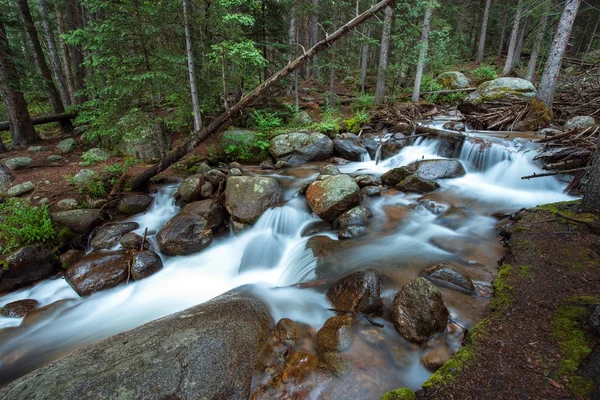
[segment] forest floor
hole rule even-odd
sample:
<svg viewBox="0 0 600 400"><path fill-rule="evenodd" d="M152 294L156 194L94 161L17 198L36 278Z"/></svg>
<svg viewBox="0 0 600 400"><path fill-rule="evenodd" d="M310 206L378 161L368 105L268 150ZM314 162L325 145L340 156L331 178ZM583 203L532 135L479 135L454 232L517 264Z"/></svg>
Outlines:
<svg viewBox="0 0 600 400"><path fill-rule="evenodd" d="M509 251L501 263L498 277L494 283L495 293L490 315L473 329L467 337L465 346L424 385L425 389L417 392L417 399L525 399L600 398L600 327L594 332L588 317L600 301L600 217L577 213L578 202L551 204L519 212L514 223L509 230Z"/></svg>

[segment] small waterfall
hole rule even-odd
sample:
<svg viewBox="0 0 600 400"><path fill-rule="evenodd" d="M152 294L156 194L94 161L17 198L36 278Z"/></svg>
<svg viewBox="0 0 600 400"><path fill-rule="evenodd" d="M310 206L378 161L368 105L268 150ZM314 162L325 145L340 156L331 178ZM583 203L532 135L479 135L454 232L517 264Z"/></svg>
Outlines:
<svg viewBox="0 0 600 400"><path fill-rule="evenodd" d="M462 146L460 154L458 158L462 161L468 171L484 171L497 164L505 160L511 160L511 154L508 148L479 138L475 138L473 139L465 140Z"/></svg>

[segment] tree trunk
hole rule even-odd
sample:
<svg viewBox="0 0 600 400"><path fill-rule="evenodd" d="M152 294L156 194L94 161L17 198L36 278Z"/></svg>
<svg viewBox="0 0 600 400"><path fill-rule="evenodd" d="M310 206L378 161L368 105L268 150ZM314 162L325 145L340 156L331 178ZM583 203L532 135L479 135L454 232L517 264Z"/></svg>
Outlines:
<svg viewBox="0 0 600 400"><path fill-rule="evenodd" d="M592 166L588 173L588 181L586 185L580 211L589 213L600 214L600 136L598 139L596 151Z"/></svg>
<svg viewBox="0 0 600 400"><path fill-rule="evenodd" d="M131 183L132 189L137 190L143 188L147 183L150 178L161 172L182 158L209 136L225 126L230 122L232 118L258 98L267 90L271 88L283 78L300 67L322 50L332 45L338 40L346 35L377 12L391 3L393 4L394 0L383 0L350 21L306 51L305 53L295 59L256 88L231 107L229 111L222 114L216 118L205 128L197 135L187 140L180 146L170 153L156 164L145 170L133 179Z"/></svg>
<svg viewBox="0 0 600 400"><path fill-rule="evenodd" d="M511 33L508 51L503 71L503 75L507 76L511 73L513 68L514 56L517 44L518 37L522 10L523 0L518 0L518 3L516 12Z"/></svg>
<svg viewBox="0 0 600 400"><path fill-rule="evenodd" d="M330 51L331 54L330 59L330 81L329 88L330 86L329 95L329 108L332 110L336 108L335 103L336 96L335 93L335 73L336 53L336 49L332 48ZM334 1L332 16L332 20L334 25L338 18L338 3Z"/></svg>
<svg viewBox="0 0 600 400"><path fill-rule="evenodd" d="M421 80L424 67L427 55L428 47L428 43L430 27L430 23L432 11L430 7L428 7L425 12L423 28L421 36L419 56L416 70L415 79L412 97L412 102L416 103L419 101Z"/></svg>
<svg viewBox="0 0 600 400"><path fill-rule="evenodd" d="M59 46L60 48L60 54L62 61L63 72L70 99L69 103L72 104L75 102L75 85L73 76L71 59L68 48L62 36L67 30L65 19L62 9L56 5L55 10L57 25Z"/></svg>
<svg viewBox="0 0 600 400"><path fill-rule="evenodd" d="M583 57L580 58L583 60L585 60L590 50L596 35L597 30L600 23L600 15L597 19L593 32L589 40L588 45L584 54Z"/></svg>
<svg viewBox="0 0 600 400"><path fill-rule="evenodd" d="M185 33L188 68L188 73L192 103L194 126L194 132L195 134L199 133L202 128L202 124L198 94L196 79L194 55L193 54L193 43L191 35L190 19L189 0L183 0L184 27ZM226 96L223 101L227 101Z"/></svg>
<svg viewBox="0 0 600 400"><path fill-rule="evenodd" d="M536 36L531 55L530 56L528 67L525 78L533 83L537 64L537 60L542 43L544 38L548 16L548 14L544 12L540 18L540 20Z"/></svg>
<svg viewBox="0 0 600 400"><path fill-rule="evenodd" d="M491 0L486 0L482 21L481 30L479 39L479 43L477 56L476 63L480 65L483 60L484 56L486 39L489 14L491 4Z"/></svg>
<svg viewBox="0 0 600 400"><path fill-rule="evenodd" d="M70 50L72 63L75 71L74 78L76 92L80 92L85 88L85 71L83 66L84 58L82 51L78 46L73 45L69 46ZM66 0L66 17L68 30L73 31L82 28L81 17L76 0ZM83 104L87 99L87 97L81 93L75 96L75 104Z"/></svg>
<svg viewBox="0 0 600 400"><path fill-rule="evenodd" d="M361 52L362 52L361 67L361 93L364 94L366 89L366 83L367 71L368 63L369 49L368 43L364 43L366 44L363 44ZM368 29L366 35L368 39L370 36L370 29Z"/></svg>
<svg viewBox="0 0 600 400"><path fill-rule="evenodd" d="M18 73L13 63L7 35L2 21L0 19L0 92L4 98L11 131L12 144L15 146L24 146L40 140L33 127L30 116L24 96L20 89Z"/></svg>
<svg viewBox="0 0 600 400"><path fill-rule="evenodd" d="M45 85L48 97L53 113L58 114L64 113L65 109L57 89L52 78L52 75L46 62L36 29L33 21L27 0L18 0L17 2L21 19L25 27L32 46L34 58ZM70 120L58 121L62 134L70 134L73 129Z"/></svg>
<svg viewBox="0 0 600 400"><path fill-rule="evenodd" d="M64 106L67 107L71 105L69 94L61 67L60 60L54 34L50 21L50 11L46 0L38 0L38 3L41 15L50 57L50 63L55 80Z"/></svg>
<svg viewBox="0 0 600 400"><path fill-rule="evenodd" d="M393 4L385 8L385 13L383 30L381 42L380 54L377 78L376 87L374 98L374 104L382 104L385 99L385 74L388 64L389 52L389 48L394 17L394 6Z"/></svg>
<svg viewBox="0 0 600 400"><path fill-rule="evenodd" d="M504 49L506 34L506 25L507 27L506 21L506 17L504 17L502 23L502 29L501 34L498 51L497 53L499 57L501 55Z"/></svg>
<svg viewBox="0 0 600 400"><path fill-rule="evenodd" d="M526 31L527 23L527 19L523 20L522 21L519 31L520 30L518 39L517 43L513 57L512 67L514 70L514 67L519 65L521 58L522 51L524 46Z"/></svg>
<svg viewBox="0 0 600 400"><path fill-rule="evenodd" d="M310 17L310 46L313 47L318 43L319 39L318 13L319 0L312 0L312 9ZM308 77L318 79L319 73L317 66L317 56L312 61L312 69L309 68Z"/></svg>
<svg viewBox="0 0 600 400"><path fill-rule="evenodd" d="M537 99L543 102L548 108L552 108L553 99L557 83L563 56L565 52L576 16L581 0L567 0L565 6L564 10L561 16L558 26L539 86L537 95Z"/></svg>
<svg viewBox="0 0 600 400"><path fill-rule="evenodd" d="M288 33L288 44L289 48L288 55L288 63L294 58L296 43L296 15L295 17L296 9L296 5L294 0L290 12L290 21ZM293 81L288 89L288 94L291 95L294 91L294 83Z"/></svg>

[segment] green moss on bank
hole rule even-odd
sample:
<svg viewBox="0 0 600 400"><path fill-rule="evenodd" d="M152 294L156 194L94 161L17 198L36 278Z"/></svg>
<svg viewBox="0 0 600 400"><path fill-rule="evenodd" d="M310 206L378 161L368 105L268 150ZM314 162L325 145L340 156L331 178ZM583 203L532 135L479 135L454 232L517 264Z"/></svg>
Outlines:
<svg viewBox="0 0 600 400"><path fill-rule="evenodd" d="M499 273L493 283L494 291L494 295L491 304L493 310L498 310L507 308L511 303L511 294L514 288L512 273L514 268L511 264L503 263L499 268Z"/></svg>
<svg viewBox="0 0 600 400"><path fill-rule="evenodd" d="M386 393L382 396L381 400L411 400L415 399L415 393L411 390L407 388L400 388Z"/></svg>

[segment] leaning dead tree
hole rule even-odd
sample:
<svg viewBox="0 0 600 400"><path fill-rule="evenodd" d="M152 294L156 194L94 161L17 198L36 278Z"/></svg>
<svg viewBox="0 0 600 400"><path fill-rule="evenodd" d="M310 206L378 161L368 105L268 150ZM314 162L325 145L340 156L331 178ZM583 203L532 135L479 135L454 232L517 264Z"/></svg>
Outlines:
<svg viewBox="0 0 600 400"><path fill-rule="evenodd" d="M232 118L258 98L267 90L272 87L283 78L300 67L322 50L327 48L350 32L362 23L370 18L378 11L395 2L395 0L383 0L359 15L319 42L284 67L236 103L227 111L216 118L197 135L189 139L170 153L156 164L145 170L131 181L131 189L136 190L143 188L152 177L161 172L188 154L204 140L211 135L231 122Z"/></svg>

